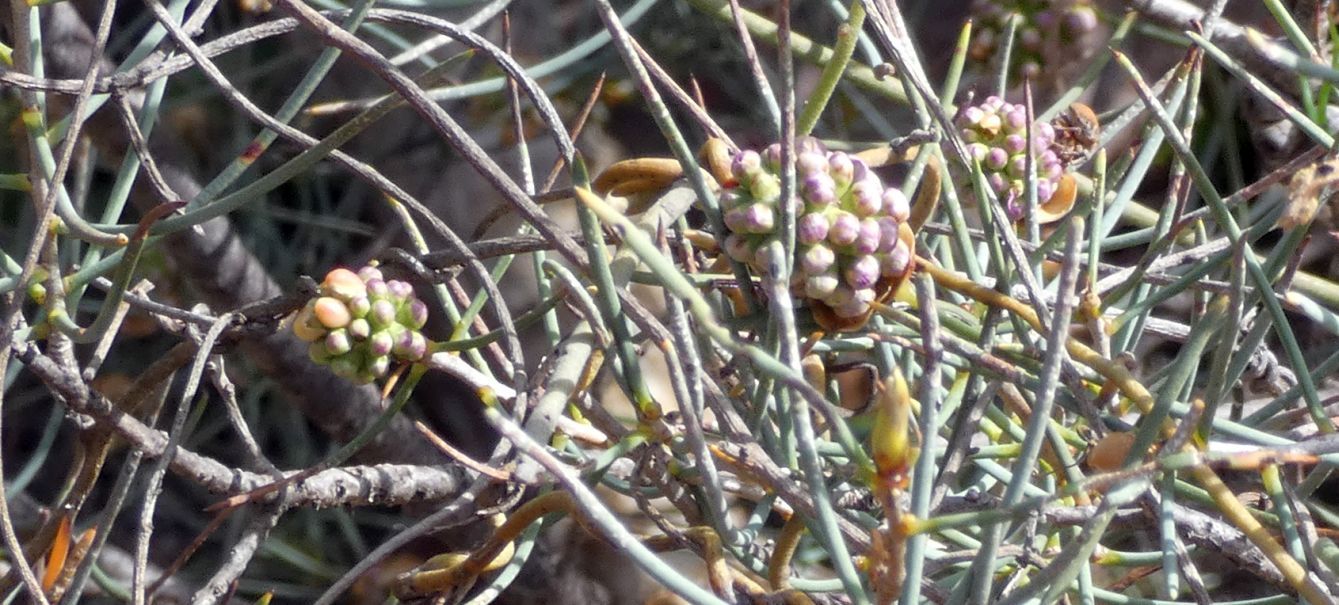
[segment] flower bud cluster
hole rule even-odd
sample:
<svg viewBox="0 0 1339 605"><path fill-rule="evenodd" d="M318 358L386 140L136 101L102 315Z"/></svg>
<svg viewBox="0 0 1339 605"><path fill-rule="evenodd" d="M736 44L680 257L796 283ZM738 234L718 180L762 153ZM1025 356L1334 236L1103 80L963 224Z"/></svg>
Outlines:
<svg viewBox="0 0 1339 605"><path fill-rule="evenodd" d="M796 208L796 253L790 286L797 295L827 305L838 317L846 319L861 317L893 280L900 279L910 267L913 252L899 230L910 214L908 198L897 188L885 188L879 177L859 158L842 152L829 152L811 140L797 148L796 195L788 202ZM767 263L763 249L778 234L780 206L780 147L774 144L761 154L747 149L734 156L731 170L738 186L724 191L721 200L728 234L723 247L729 256L761 274Z"/></svg>
<svg viewBox="0 0 1339 605"><path fill-rule="evenodd" d="M361 383L384 377L395 361L412 362L420 360L428 353L428 343L421 331L428 318L428 307L414 295L413 287L407 282L385 278L379 269L367 265L356 272L341 267L330 271L320 286L318 296L310 300L295 316L292 323L295 336L309 344L309 355L315 362L329 366L339 376Z"/></svg>
<svg viewBox="0 0 1339 605"><path fill-rule="evenodd" d="M1027 114L1024 106L1006 102L997 96L989 96L982 104L964 107L955 118L955 124L967 145L967 151L980 165L989 186L1004 205L1013 221L1022 218L1027 156ZM1031 143L1037 186L1037 199L1043 204L1057 191L1065 167L1055 148L1056 132L1051 123L1036 121L1032 126Z"/></svg>
<svg viewBox="0 0 1339 605"><path fill-rule="evenodd" d="M969 57L980 63L988 63L1002 52L1008 30L1009 19L1014 15L1021 16L1011 54L1010 76L1019 84L1024 76L1036 82L1044 73L1052 73L1069 64L1076 64L1087 58L1095 48L1093 33L1099 28L1099 19L1091 0L975 0L971 12L975 29L969 47Z"/></svg>

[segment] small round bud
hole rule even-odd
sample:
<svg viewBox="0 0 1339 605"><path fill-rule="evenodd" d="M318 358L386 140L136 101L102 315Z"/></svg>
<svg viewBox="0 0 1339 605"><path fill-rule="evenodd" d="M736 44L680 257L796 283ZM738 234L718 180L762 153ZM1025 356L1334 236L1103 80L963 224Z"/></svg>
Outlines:
<svg viewBox="0 0 1339 605"><path fill-rule="evenodd" d="M881 239L882 229L878 221L873 218L866 218L861 220L859 228L858 236L855 242L855 250L857 254L869 254L875 252L878 248Z"/></svg>
<svg viewBox="0 0 1339 605"><path fill-rule="evenodd" d="M389 330L383 330L372 334L368 339L368 349L369 353L375 356L383 356L388 354L392 351L394 344L394 340Z"/></svg>
<svg viewBox="0 0 1339 605"><path fill-rule="evenodd" d="M889 188L884 191L882 198L882 205L885 212L899 223L907 221L910 215L910 204L908 198L900 189L894 188Z"/></svg>
<svg viewBox="0 0 1339 605"><path fill-rule="evenodd" d="M909 266L911 261L911 256L909 248L904 243L899 241L898 245L894 246L891 251L881 256L880 263L880 271L883 276L894 277L904 274Z"/></svg>
<svg viewBox="0 0 1339 605"><path fill-rule="evenodd" d="M819 244L811 247L803 253L801 260L801 267L807 273L813 275L824 273L832 266L836 259L834 252L826 246Z"/></svg>
<svg viewBox="0 0 1339 605"><path fill-rule="evenodd" d="M845 153L837 152L833 152L827 159L829 172L834 181L840 184L852 183L855 169L851 156Z"/></svg>
<svg viewBox="0 0 1339 605"><path fill-rule="evenodd" d="M805 296L813 299L824 300L833 294L840 284L838 277L833 274L829 273L820 275L813 275L805 279Z"/></svg>
<svg viewBox="0 0 1339 605"><path fill-rule="evenodd" d="M327 350L333 355L342 355L349 352L352 348L352 343L347 331L341 329L333 331L326 335L324 342Z"/></svg>
<svg viewBox="0 0 1339 605"><path fill-rule="evenodd" d="M398 318L399 322L415 330L421 329L427 322L429 313L427 305L417 298L412 298L402 307Z"/></svg>
<svg viewBox="0 0 1339 605"><path fill-rule="evenodd" d="M752 181L752 176L761 170L761 157L757 152L750 150L744 150L737 154L733 159L731 169L733 176L741 183L747 183Z"/></svg>
<svg viewBox="0 0 1339 605"><path fill-rule="evenodd" d="M378 329L386 327L394 322L397 314L396 305L387 299L379 299L372 303L372 307L367 318L373 329Z"/></svg>
<svg viewBox="0 0 1339 605"><path fill-rule="evenodd" d="M390 280L386 282L390 296L404 300L412 297L414 292L412 285L406 282L398 280Z"/></svg>
<svg viewBox="0 0 1339 605"><path fill-rule="evenodd" d="M371 332L370 323L364 318L360 318L352 321L347 328L350 336L358 340L365 340L370 336Z"/></svg>
<svg viewBox="0 0 1339 605"><path fill-rule="evenodd" d="M823 214L815 212L801 216L797 222L797 237L798 241L804 244L815 244L822 241L827 237L830 227L830 223Z"/></svg>
<svg viewBox="0 0 1339 605"><path fill-rule="evenodd" d="M371 307L371 303L368 297L362 296L353 299L347 303L348 309L354 318L361 318L366 316Z"/></svg>
<svg viewBox="0 0 1339 605"><path fill-rule="evenodd" d="M375 279L385 279L379 268L369 265L359 269L356 275L365 282Z"/></svg>
<svg viewBox="0 0 1339 605"><path fill-rule="evenodd" d="M744 210L746 227L744 231L752 233L761 234L768 233L772 231L775 225L775 214L771 207L761 203L756 203L749 206Z"/></svg>
<svg viewBox="0 0 1339 605"><path fill-rule="evenodd" d="M391 363L390 357L386 355L381 355L373 358L369 363L367 369L369 373L378 378L384 377L388 373Z"/></svg>
<svg viewBox="0 0 1339 605"><path fill-rule="evenodd" d="M842 211L837 211L831 222L832 222L828 235L828 240L839 246L844 246L852 244L859 237L860 221L853 214Z"/></svg>
<svg viewBox="0 0 1339 605"><path fill-rule="evenodd" d="M844 273L847 285L856 290L871 288L877 282L880 275L880 262L873 256L865 255L858 258L847 267Z"/></svg>
<svg viewBox="0 0 1339 605"><path fill-rule="evenodd" d="M850 192L853 204L852 209L860 216L867 217L878 213L882 207L882 200L881 195L883 188L881 183L874 179L866 179L854 183Z"/></svg>

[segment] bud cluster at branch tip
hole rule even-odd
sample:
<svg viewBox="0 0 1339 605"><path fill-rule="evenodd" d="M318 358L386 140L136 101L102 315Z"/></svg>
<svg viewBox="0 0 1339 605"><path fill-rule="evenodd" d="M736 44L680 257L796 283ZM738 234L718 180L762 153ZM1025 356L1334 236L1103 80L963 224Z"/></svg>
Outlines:
<svg viewBox="0 0 1339 605"><path fill-rule="evenodd" d="M414 295L413 287L407 282L385 278L377 267L367 266L355 272L341 267L330 271L321 283L317 297L310 300L292 319L292 328L298 338L309 343L309 355L316 362L330 367L336 374L359 383L366 383L385 376L395 362L418 362L428 353L428 343L421 331L428 318L428 307Z"/></svg>
<svg viewBox="0 0 1339 605"><path fill-rule="evenodd" d="M839 151L829 151L810 138L797 144L796 167L796 193L788 202L796 211L795 260L790 283L792 292L814 304L820 323L830 314L838 325L863 324L872 306L909 272L912 262L912 240L906 224L910 211L908 198L897 188L886 188L879 177L858 157ZM727 254L760 275L765 273L767 244L779 236L781 205L780 146L774 144L760 153L748 149L735 154L730 170L737 185L722 192L721 201L724 221L729 232L723 246Z"/></svg>

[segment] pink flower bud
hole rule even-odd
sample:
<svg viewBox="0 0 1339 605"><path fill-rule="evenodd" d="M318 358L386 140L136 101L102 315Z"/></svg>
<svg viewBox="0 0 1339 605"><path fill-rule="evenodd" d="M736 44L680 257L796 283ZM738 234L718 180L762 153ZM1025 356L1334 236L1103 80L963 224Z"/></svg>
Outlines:
<svg viewBox="0 0 1339 605"><path fill-rule="evenodd" d="M775 213L772 208L762 203L755 203L744 209L745 225L744 231L758 234L762 234L771 232L775 225Z"/></svg>
<svg viewBox="0 0 1339 605"><path fill-rule="evenodd" d="M833 152L827 159L828 167L831 175L835 182L843 184L852 182L855 168L850 155L840 152Z"/></svg>
<svg viewBox="0 0 1339 605"><path fill-rule="evenodd" d="M860 221L853 214L843 211L835 211L835 215L832 219L832 224L828 234L828 240L839 246L844 246L852 244L859 237L860 225Z"/></svg>
<svg viewBox="0 0 1339 605"><path fill-rule="evenodd" d="M379 299L372 303L372 307L367 318L369 322L374 329L380 329L394 323L397 313L396 305L387 299Z"/></svg>
<svg viewBox="0 0 1339 605"><path fill-rule="evenodd" d="M819 244L811 247L802 254L801 261L801 267L807 273L813 275L821 274L827 272L833 265L836 259L835 253L831 249L826 246Z"/></svg>
<svg viewBox="0 0 1339 605"><path fill-rule="evenodd" d="M851 190L852 208L858 216L867 217L878 213L882 207L882 184L873 179L866 179L853 183Z"/></svg>
<svg viewBox="0 0 1339 605"><path fill-rule="evenodd" d="M371 333L370 323L366 319L360 318L352 321L346 329L352 337L358 340L367 339Z"/></svg>
<svg viewBox="0 0 1339 605"><path fill-rule="evenodd" d="M734 157L731 168L733 176L741 183L752 182L752 176L761 170L761 158L757 152L750 150L745 150L740 152Z"/></svg>
<svg viewBox="0 0 1339 605"><path fill-rule="evenodd" d="M798 241L804 244L815 244L824 240L828 235L830 224L826 217L821 213L810 213L801 216L797 223L797 237Z"/></svg>
<svg viewBox="0 0 1339 605"><path fill-rule="evenodd" d="M379 268L369 265L358 269L357 276L365 282L375 279L385 279Z"/></svg>
<svg viewBox="0 0 1339 605"><path fill-rule="evenodd" d="M324 342L326 350L333 355L341 355L350 351L352 347L352 343L346 331L341 329L333 331L326 335Z"/></svg>
<svg viewBox="0 0 1339 605"><path fill-rule="evenodd" d="M884 191L882 198L882 203L885 213L895 219L899 223L904 222L909 219L910 210L909 201L905 194L899 189L895 188L889 188Z"/></svg>
<svg viewBox="0 0 1339 605"><path fill-rule="evenodd" d="M860 223L858 236L855 242L855 251L859 254L869 254L875 252L879 245L881 237L882 229L878 221L873 218L864 218Z"/></svg>
<svg viewBox="0 0 1339 605"><path fill-rule="evenodd" d="M911 261L911 256L910 249L906 246L904 242L899 241L888 253L881 255L880 270L883 276L894 277L902 275L908 267Z"/></svg>
<svg viewBox="0 0 1339 605"><path fill-rule="evenodd" d="M880 264L878 259L872 256L867 255L859 257L847 266L844 275L846 282L851 288L858 290L872 287L878 281L880 274Z"/></svg>

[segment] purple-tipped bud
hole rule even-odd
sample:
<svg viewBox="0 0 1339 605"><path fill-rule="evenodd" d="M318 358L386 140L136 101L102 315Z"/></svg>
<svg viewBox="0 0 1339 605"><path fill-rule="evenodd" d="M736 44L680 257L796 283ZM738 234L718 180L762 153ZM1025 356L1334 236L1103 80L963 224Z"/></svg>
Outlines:
<svg viewBox="0 0 1339 605"><path fill-rule="evenodd" d="M858 216L867 217L876 214L882 209L882 184L874 179L865 179L854 183L851 189L852 208Z"/></svg>
<svg viewBox="0 0 1339 605"><path fill-rule="evenodd" d="M910 211L909 200L903 192L896 188L889 188L884 191L882 198L882 202L885 213L895 219L899 223L904 222L909 219Z"/></svg>
<svg viewBox="0 0 1339 605"><path fill-rule="evenodd" d="M827 160L830 173L835 182L842 184L849 183L853 181L855 166L851 158L848 154L840 152L835 152L830 154Z"/></svg>
<svg viewBox="0 0 1339 605"><path fill-rule="evenodd" d="M864 180L874 174L867 164L862 160L857 157L852 156L851 158L853 167L852 172L852 182L856 182Z"/></svg>
<svg viewBox="0 0 1339 605"><path fill-rule="evenodd" d="M1040 203L1045 203L1055 192L1056 186L1051 180L1039 180L1037 184L1037 198Z"/></svg>
<svg viewBox="0 0 1339 605"><path fill-rule="evenodd" d="M1026 140L1022 134L1010 134L1005 139L1003 145L1005 151L1011 155L1023 152L1026 147Z"/></svg>
<svg viewBox="0 0 1339 605"><path fill-rule="evenodd" d="M371 328L370 324L366 319L360 318L352 321L347 328L350 336L357 340L363 340L368 338L371 333Z"/></svg>
<svg viewBox="0 0 1339 605"><path fill-rule="evenodd" d="M847 266L844 275L847 284L856 290L870 288L878 281L880 274L880 264L878 259L873 256L866 255L859 257Z"/></svg>
<svg viewBox="0 0 1339 605"><path fill-rule="evenodd" d="M1040 154L1046 151L1053 143L1055 136L1055 132L1053 127L1049 122L1039 122L1034 123L1033 130L1033 143L1034 153Z"/></svg>
<svg viewBox="0 0 1339 605"><path fill-rule="evenodd" d="M880 233L880 239L878 249L879 252L888 252L899 242L899 222L892 217L883 217L879 219Z"/></svg>
<svg viewBox="0 0 1339 605"><path fill-rule="evenodd" d="M824 300L833 294L840 284L838 277L834 274L823 274L808 277L805 281L805 296L813 299Z"/></svg>
<svg viewBox="0 0 1339 605"><path fill-rule="evenodd" d="M1026 168L1026 156L1021 154L1012 158L1009 163L1005 172L1009 178L1016 179L1020 179L1024 177Z"/></svg>
<svg viewBox="0 0 1339 605"><path fill-rule="evenodd" d="M777 143L773 143L764 149L762 156L762 164L765 169L775 172L779 172L781 167L781 146Z"/></svg>
<svg viewBox="0 0 1339 605"><path fill-rule="evenodd" d="M1010 107L1005 115L1005 120L1008 130L1015 132L1022 132L1025 128L1027 115L1026 110L1023 106L1015 105Z"/></svg>
<svg viewBox="0 0 1339 605"><path fill-rule="evenodd" d="M745 227L743 231L759 234L768 233L772 231L775 225L775 213L772 208L762 203L755 203L744 209Z"/></svg>
<svg viewBox="0 0 1339 605"><path fill-rule="evenodd" d="M762 157L756 152L751 150L745 150L735 155L732 163L731 170L734 177L741 183L748 183L752 181L752 176L761 170Z"/></svg>
<svg viewBox="0 0 1339 605"><path fill-rule="evenodd" d="M873 218L866 218L861 220L859 228L858 236L855 242L855 251L859 254L871 254L877 250L881 239L882 229L878 221Z"/></svg>
<svg viewBox="0 0 1339 605"><path fill-rule="evenodd" d="M809 213L800 217L797 223L797 238L800 243L807 244L814 244L823 241L827 236L830 228L830 224L826 217L821 213Z"/></svg>
<svg viewBox="0 0 1339 605"><path fill-rule="evenodd" d="M425 325L429 314L427 305L417 298L412 298L400 309L400 313L398 318L399 322L415 330L420 329Z"/></svg>
<svg viewBox="0 0 1339 605"><path fill-rule="evenodd" d="M414 295L413 286L407 282L396 280L390 280L386 283L391 296L402 300L406 300Z"/></svg>
<svg viewBox="0 0 1339 605"><path fill-rule="evenodd" d="M993 112L1002 109L1006 104L1003 98L996 95L990 95L982 102L982 107Z"/></svg>
<svg viewBox="0 0 1339 605"><path fill-rule="evenodd" d="M808 176L802 181L801 190L803 198L809 203L820 206L830 205L836 201L836 183L828 174L819 172Z"/></svg>
<svg viewBox="0 0 1339 605"><path fill-rule="evenodd" d="M372 303L372 307L367 317L372 328L377 329L383 328L394 323L397 313L396 305L388 299L379 299Z"/></svg>
<svg viewBox="0 0 1339 605"><path fill-rule="evenodd" d="M398 358L408 360L418 360L426 349L425 341L421 333L415 331L407 330L397 339L392 349L392 354Z"/></svg>
<svg viewBox="0 0 1339 605"><path fill-rule="evenodd" d="M325 347L331 355L342 355L348 352L352 349L352 343L346 330L340 329L329 333L324 340Z"/></svg>
<svg viewBox="0 0 1339 605"><path fill-rule="evenodd" d="M744 207L735 207L725 212L722 217L725 224L728 229L733 232L745 232L747 227L747 220Z"/></svg>
<svg viewBox="0 0 1339 605"><path fill-rule="evenodd" d="M880 255L880 271L883 276L893 277L903 275L911 262L911 256L909 248L904 243L899 241L887 254Z"/></svg>
<svg viewBox="0 0 1339 605"><path fill-rule="evenodd" d="M843 211L836 211L831 221L831 226L828 233L828 240L839 246L851 245L859 237L860 227L860 220L851 213Z"/></svg>
<svg viewBox="0 0 1339 605"><path fill-rule="evenodd" d="M992 147L989 151L983 163L986 168L993 170L999 170L1004 168L1009 159L1009 154L1003 148L997 147Z"/></svg>
<svg viewBox="0 0 1339 605"><path fill-rule="evenodd" d="M379 268L368 265L358 269L357 276L365 282L375 279L385 279Z"/></svg>
<svg viewBox="0 0 1339 605"><path fill-rule="evenodd" d="M803 253L801 260L801 266L804 272L813 275L821 274L827 272L833 265L836 259L836 255L831 249L826 246L819 244L811 247Z"/></svg>
<svg viewBox="0 0 1339 605"><path fill-rule="evenodd" d="M354 318L361 318L366 316L371 307L371 303L368 297L362 296L353 299L347 303L348 308Z"/></svg>
<svg viewBox="0 0 1339 605"><path fill-rule="evenodd" d="M817 152L810 151L798 154L796 163L797 169L797 173L803 177L814 174L827 172L828 162L824 154Z"/></svg>
<svg viewBox="0 0 1339 605"><path fill-rule="evenodd" d="M1009 190L1009 185L1004 176L998 173L993 173L988 176L987 179L989 185L994 192L999 196L1003 196L1005 192Z"/></svg>
<svg viewBox="0 0 1339 605"><path fill-rule="evenodd" d="M381 279L373 279L368 281L366 285L369 298L383 298L389 296L389 290L385 281Z"/></svg>
<svg viewBox="0 0 1339 605"><path fill-rule="evenodd" d="M982 143L972 143L967 146L967 150L970 157L979 162L984 162L991 149L990 147Z"/></svg>
<svg viewBox="0 0 1339 605"><path fill-rule="evenodd" d="M964 124L970 127L974 127L979 124L986 114L982 108L977 106L968 106L962 113L959 120Z"/></svg>
<svg viewBox="0 0 1339 605"><path fill-rule="evenodd" d="M390 369L391 361L390 356L382 355L373 358L368 364L367 371L372 375L378 378L384 377Z"/></svg>
<svg viewBox="0 0 1339 605"><path fill-rule="evenodd" d="M390 353L394 345L394 338L390 330L383 330L372 334L368 339L368 350L371 355L378 356L386 355Z"/></svg>

